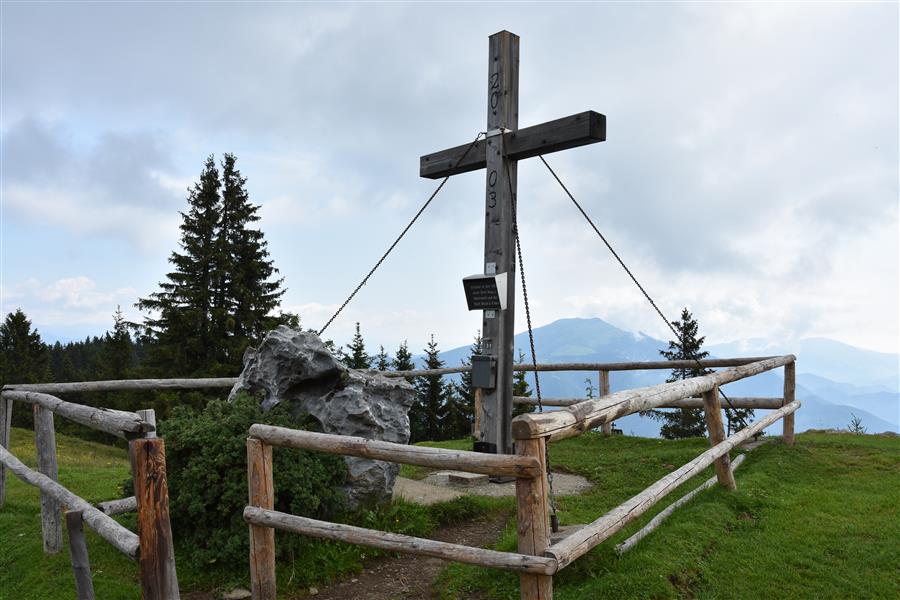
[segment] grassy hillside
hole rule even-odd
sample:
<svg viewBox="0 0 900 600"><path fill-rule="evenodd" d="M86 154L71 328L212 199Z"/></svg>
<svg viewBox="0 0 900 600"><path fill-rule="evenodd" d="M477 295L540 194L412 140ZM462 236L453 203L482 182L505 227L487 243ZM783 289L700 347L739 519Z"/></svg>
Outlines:
<svg viewBox="0 0 900 600"><path fill-rule="evenodd" d="M610 597L639 598L738 598L789 597L793 598L900 597L900 553L897 542L900 537L900 439L891 437L829 434L801 434L795 448L785 448L776 441L752 451L737 473L738 491L730 494L716 489L702 494L624 557L616 557L612 547L651 518L651 513L556 576L556 598L567 599ZM596 484L592 491L582 496L558 500L562 524L586 523L687 461L707 446L704 440L667 441L624 437L604 438L591 434L554 445L551 457L554 468L582 474ZM71 597L74 590L67 552L48 558L41 551L38 491L10 477L6 505L0 512L0 600ZM124 451L59 435L61 483L93 501L116 497L129 469ZM88 541L98 599L138 598L137 566L115 552L91 532ZM516 576L454 564L443 573L439 586L443 597L519 598ZM247 565L210 565L207 571L179 558L179 578L185 590L220 590L236 584L247 585ZM367 551L351 554L329 544L327 555L344 558L327 573L322 563L282 565L285 582L293 576L295 585L282 587L289 597L317 578L324 580L338 571L358 568ZM437 521L454 518L472 510L510 509L513 500L495 500L479 503L462 503L427 514L407 505L395 509L396 520L422 519L409 533L420 535ZM12 451L33 466L32 432L14 429ZM514 550L514 528L510 526L496 547ZM706 472L666 499L658 509L709 476ZM469 448L470 441L440 443L445 447ZM423 473L413 469L404 472L415 477ZM378 527L384 522L379 518L369 526Z"/></svg>

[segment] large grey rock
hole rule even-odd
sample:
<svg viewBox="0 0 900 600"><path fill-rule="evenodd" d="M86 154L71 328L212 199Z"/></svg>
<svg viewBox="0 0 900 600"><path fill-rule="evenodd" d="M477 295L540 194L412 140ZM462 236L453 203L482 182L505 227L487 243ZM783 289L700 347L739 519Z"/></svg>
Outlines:
<svg viewBox="0 0 900 600"><path fill-rule="evenodd" d="M326 433L356 436L405 444L409 441L410 431L408 412L415 399L414 388L402 378L387 378L375 371L351 371L334 358L315 333L303 332L281 326L268 334L257 350L248 350L244 357L244 369L230 395L230 400L241 390L260 397L265 411L280 403L288 403L298 412L308 413L318 420ZM390 498L399 468L397 464L345 456L349 472L347 495L352 505L370 501L383 501Z"/></svg>

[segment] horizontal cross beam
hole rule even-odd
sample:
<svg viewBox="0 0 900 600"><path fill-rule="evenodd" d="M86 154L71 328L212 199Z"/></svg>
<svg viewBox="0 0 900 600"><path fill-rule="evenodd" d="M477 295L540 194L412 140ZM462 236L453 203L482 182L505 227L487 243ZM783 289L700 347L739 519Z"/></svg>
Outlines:
<svg viewBox="0 0 900 600"><path fill-rule="evenodd" d="M541 124L505 133L503 145L507 152L507 158L518 160L603 141L606 139L606 116L593 111L587 111ZM420 177L435 179L485 168L486 162L486 140L481 140L466 154L471 143L422 156L420 160ZM465 158L459 161L464 154Z"/></svg>

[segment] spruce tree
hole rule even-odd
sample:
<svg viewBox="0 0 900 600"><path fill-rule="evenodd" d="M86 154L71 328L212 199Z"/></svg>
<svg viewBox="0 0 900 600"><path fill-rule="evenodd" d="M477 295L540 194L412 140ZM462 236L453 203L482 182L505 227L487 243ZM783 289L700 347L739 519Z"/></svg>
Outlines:
<svg viewBox="0 0 900 600"><path fill-rule="evenodd" d="M405 339L400 345L391 363L393 370L398 371L409 371L415 369L415 365L412 359L412 356L408 348L408 344ZM413 383L413 378L407 376L406 378L408 382Z"/></svg>
<svg viewBox="0 0 900 600"><path fill-rule="evenodd" d="M38 383L46 380L48 373L48 351L37 330L32 329L32 323L20 308L8 314L0 327L0 386L7 384ZM13 424L20 427L33 427L32 410L13 410Z"/></svg>
<svg viewBox="0 0 900 600"><path fill-rule="evenodd" d="M381 345L379 352L374 358L374 365L377 370L381 371L385 371L389 369L390 363L390 358L387 354L383 345Z"/></svg>
<svg viewBox="0 0 900 600"><path fill-rule="evenodd" d="M372 358L366 354L364 340L361 334L360 325L357 321L355 328L355 333L350 344L346 345L349 352L344 353L345 358L344 362L346 366L352 369L371 369Z"/></svg>
<svg viewBox="0 0 900 600"><path fill-rule="evenodd" d="M180 250L172 253L170 260L174 269L160 285L160 290L137 302L138 308L148 313L143 324L151 374L180 375L225 375L240 371L244 349L249 345L258 343L267 331L282 323L299 328L299 317L289 314L274 315L284 291L281 279L273 279L277 271L271 261L262 232L253 226L259 220L258 207L250 203L245 186L246 180L237 169L234 155L226 154L222 163L221 179L213 156L208 157L198 182L189 191L187 212L182 214Z"/></svg>
<svg viewBox="0 0 900 600"><path fill-rule="evenodd" d="M150 365L170 376L200 374L207 374L213 364L213 353L219 351L213 340L212 325L214 278L219 266L214 242L218 225L221 201L219 192L221 184L213 155L208 156L199 180L188 190L188 212L182 212L180 251L173 251L168 261L175 267L167 276L167 280L159 284L160 290L137 302L138 309L151 313L143 320L144 334L150 342Z"/></svg>
<svg viewBox="0 0 900 600"><path fill-rule="evenodd" d="M526 372L519 370L514 372L513 377L513 395L523 397L531 397L532 393L530 386L526 378ZM535 412L536 406L528 404L514 404L513 409L513 415L517 416L521 414ZM516 364L524 364L525 356L521 349L518 352L518 357Z"/></svg>
<svg viewBox="0 0 900 600"><path fill-rule="evenodd" d="M455 395L464 408L466 414L468 418L469 426L463 435L469 435L474 421L474 389L472 385L472 376L471 371L461 373L459 381L455 385ZM482 339L480 329L476 334L467 358L460 361L463 366L470 366L472 363L472 357L476 355L481 355L483 351Z"/></svg>
<svg viewBox="0 0 900 600"><path fill-rule="evenodd" d="M660 432L663 438L672 439L706 436L705 418L702 409L647 410L641 413L663 422ZM668 360L698 360L707 357L709 353L701 350L705 337L698 337L699 325L688 310L684 307L680 320L672 322L679 339L669 341L668 348L659 352ZM671 382L701 376L712 372L696 364L690 367L673 369L666 381Z"/></svg>
<svg viewBox="0 0 900 600"><path fill-rule="evenodd" d="M417 393L416 401L409 413L410 417L412 434L411 441L435 441L448 438L442 430L446 414L446 402L449 390L441 375L430 375L416 378L415 385ZM441 369L445 364L439 357L439 350L432 334L430 341L425 349L426 359L424 369Z"/></svg>
<svg viewBox="0 0 900 600"><path fill-rule="evenodd" d="M124 379L132 366L134 358L133 353L134 349L127 323L121 311L121 307L118 306L113 316L114 321L113 330L105 335L101 352L101 376L105 379Z"/></svg>

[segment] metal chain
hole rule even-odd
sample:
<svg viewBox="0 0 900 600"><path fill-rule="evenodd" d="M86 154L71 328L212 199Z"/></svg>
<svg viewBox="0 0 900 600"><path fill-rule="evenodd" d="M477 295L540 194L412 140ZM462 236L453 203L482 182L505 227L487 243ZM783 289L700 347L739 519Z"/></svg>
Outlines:
<svg viewBox="0 0 900 600"><path fill-rule="evenodd" d="M672 323L663 313L656 303L644 288L585 211L541 154L540 159L596 233L600 238L617 261L641 292L672 333L681 344L681 350L685 351L685 342L683 338L676 330ZM726 401L732 411L736 410L732 403L725 393L719 387L718 392ZM691 357L704 372L705 370L695 353L691 353ZM747 427L746 420L736 412L733 415L740 420L743 428Z"/></svg>
<svg viewBox="0 0 900 600"><path fill-rule="evenodd" d="M536 395L539 412L543 412L542 396L540 387L539 374L537 368L536 355L525 274L517 217L517 194L513 191L511 174L509 168L509 163L507 159L505 166L512 207L513 229L524 302L534 376L535 380ZM559 524L553 482L553 472L551 467L549 451L549 443L545 443L545 462L548 481L548 498L550 506L550 521L552 533L558 532Z"/></svg>
<svg viewBox="0 0 900 600"><path fill-rule="evenodd" d="M320 337L324 332L360 290L393 250L445 185L453 173L452 173L462 162L472 149L486 132L480 132L452 167L451 173L444 177L444 178L431 195L386 251L343 303L325 324L317 333Z"/></svg>

